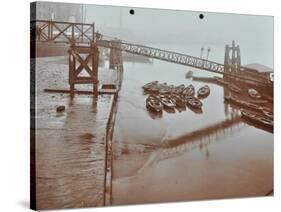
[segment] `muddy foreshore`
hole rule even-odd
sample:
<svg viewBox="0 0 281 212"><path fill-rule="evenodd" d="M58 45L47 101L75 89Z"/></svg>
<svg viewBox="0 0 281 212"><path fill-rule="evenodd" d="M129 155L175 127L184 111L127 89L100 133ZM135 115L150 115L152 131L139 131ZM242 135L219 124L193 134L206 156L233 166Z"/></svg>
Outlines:
<svg viewBox="0 0 281 212"><path fill-rule="evenodd" d="M106 140L107 126L113 100L113 96L109 95L101 95L96 99L89 95L77 95L72 99L66 94L44 92L44 88L68 88L67 79L68 69L67 58L63 57L52 57L48 58L40 58L36 59L36 111L35 115L36 121L36 134L35 151L36 161L35 166L36 170L36 196L38 209L74 208L83 207L103 206L105 193L105 176ZM115 78L114 74L109 71L105 73L106 69L100 71L100 78L101 82L113 82ZM60 105L64 105L66 109L62 112L57 112L56 107Z"/></svg>

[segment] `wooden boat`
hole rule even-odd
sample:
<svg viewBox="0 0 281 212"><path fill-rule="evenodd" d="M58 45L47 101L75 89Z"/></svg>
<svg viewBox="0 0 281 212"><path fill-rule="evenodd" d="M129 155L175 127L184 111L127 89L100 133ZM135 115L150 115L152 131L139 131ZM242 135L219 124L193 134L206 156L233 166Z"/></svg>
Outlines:
<svg viewBox="0 0 281 212"><path fill-rule="evenodd" d="M166 82L162 83L158 83L157 86L159 89L167 88L168 86Z"/></svg>
<svg viewBox="0 0 281 212"><path fill-rule="evenodd" d="M201 109L203 104L202 103L200 100L194 97L189 96L187 97L186 98L186 102L187 106L198 109Z"/></svg>
<svg viewBox="0 0 281 212"><path fill-rule="evenodd" d="M186 107L186 103L185 98L181 95L174 95L176 94L172 95L172 98L174 102L176 105L177 106L183 108L184 108Z"/></svg>
<svg viewBox="0 0 281 212"><path fill-rule="evenodd" d="M242 90L237 86L234 84L229 84L228 87L230 90L236 93L241 93Z"/></svg>
<svg viewBox="0 0 281 212"><path fill-rule="evenodd" d="M268 118L272 120L273 120L273 113L267 110L263 110L262 113Z"/></svg>
<svg viewBox="0 0 281 212"><path fill-rule="evenodd" d="M150 88L150 87L158 84L158 81L154 81L150 82L142 86L143 89Z"/></svg>
<svg viewBox="0 0 281 212"><path fill-rule="evenodd" d="M210 89L208 85L206 85L200 88L199 89L197 92L198 99L199 98L203 98L207 97L210 93Z"/></svg>
<svg viewBox="0 0 281 212"><path fill-rule="evenodd" d="M158 93L159 92L159 88L156 86L151 86L151 87L146 89L146 92L149 93Z"/></svg>
<svg viewBox="0 0 281 212"><path fill-rule="evenodd" d="M170 92L170 90L166 88L162 88L158 90L159 94L169 94Z"/></svg>
<svg viewBox="0 0 281 212"><path fill-rule="evenodd" d="M175 88L175 92L176 94L180 94L184 91L185 87L186 86L182 84L180 85Z"/></svg>
<svg viewBox="0 0 281 212"><path fill-rule="evenodd" d="M190 71L186 73L185 78L187 78L188 79L193 77L193 73L194 72Z"/></svg>
<svg viewBox="0 0 281 212"><path fill-rule="evenodd" d="M184 94L182 95L193 96L195 93L195 89L193 85L191 84L185 88L182 93Z"/></svg>
<svg viewBox="0 0 281 212"><path fill-rule="evenodd" d="M243 118L248 120L254 123L263 125L267 127L273 127L274 124L272 120L270 119L255 113L253 113L250 111L244 109L240 109L241 114Z"/></svg>
<svg viewBox="0 0 281 212"><path fill-rule="evenodd" d="M240 100L240 102L250 109L255 110L261 111L264 109L262 107L256 104L251 103L243 101L241 102Z"/></svg>
<svg viewBox="0 0 281 212"><path fill-rule="evenodd" d="M162 112L163 106L163 105L156 96L152 95L150 95L146 100L146 106L148 109L158 113L161 112Z"/></svg>
<svg viewBox="0 0 281 212"><path fill-rule="evenodd" d="M263 98L271 102L273 102L273 97L268 95L263 95Z"/></svg>
<svg viewBox="0 0 281 212"><path fill-rule="evenodd" d="M196 99L196 97L187 95L186 97L185 95L185 101L187 105L189 104L187 104L189 100L194 99Z"/></svg>
<svg viewBox="0 0 281 212"><path fill-rule="evenodd" d="M202 109L202 105L203 105L201 101L197 98L193 96L185 96L186 102L186 104L190 110L191 110L195 113L203 113Z"/></svg>
<svg viewBox="0 0 281 212"><path fill-rule="evenodd" d="M174 102L170 97L171 96L165 95L159 95L158 100L159 98L159 100L163 105L164 107L173 109L174 107L175 109L176 104Z"/></svg>
<svg viewBox="0 0 281 212"><path fill-rule="evenodd" d="M158 84L154 83L150 83L152 84L147 84L142 87L143 89L144 94L150 94L154 93L154 94L159 92L159 89Z"/></svg>
<svg viewBox="0 0 281 212"><path fill-rule="evenodd" d="M232 102L232 103L240 106L246 108L257 111L262 111L264 108L263 107L256 104L251 103L238 99L239 98L231 95L229 95L224 97L226 101L228 101Z"/></svg>
<svg viewBox="0 0 281 212"><path fill-rule="evenodd" d="M173 85L169 85L168 87L169 93L175 93L176 89L177 88Z"/></svg>
<svg viewBox="0 0 281 212"><path fill-rule="evenodd" d="M259 104L267 104L270 102L268 100L260 99L250 99L249 101L250 103Z"/></svg>
<svg viewBox="0 0 281 212"><path fill-rule="evenodd" d="M158 90L159 94L166 94L170 93L170 90L168 85L166 84L168 83L163 83L158 85Z"/></svg>
<svg viewBox="0 0 281 212"><path fill-rule="evenodd" d="M261 96L258 91L252 88L250 89L248 89L248 93L250 97L256 99L261 98Z"/></svg>

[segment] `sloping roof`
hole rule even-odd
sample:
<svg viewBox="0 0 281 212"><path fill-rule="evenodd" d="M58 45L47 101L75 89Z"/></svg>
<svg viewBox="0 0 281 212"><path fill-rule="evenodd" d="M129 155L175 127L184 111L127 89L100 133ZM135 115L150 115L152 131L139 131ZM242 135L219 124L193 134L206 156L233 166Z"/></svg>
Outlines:
<svg viewBox="0 0 281 212"><path fill-rule="evenodd" d="M255 69L259 71L260 72L271 72L275 71L271 68L257 63L250 63L252 64L248 64L243 67L245 67Z"/></svg>

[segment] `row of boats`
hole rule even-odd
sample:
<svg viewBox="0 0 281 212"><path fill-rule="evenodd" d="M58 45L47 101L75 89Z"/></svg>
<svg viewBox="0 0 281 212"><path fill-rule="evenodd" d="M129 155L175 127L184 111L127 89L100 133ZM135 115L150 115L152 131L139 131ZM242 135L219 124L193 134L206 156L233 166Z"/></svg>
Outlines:
<svg viewBox="0 0 281 212"><path fill-rule="evenodd" d="M195 94L195 89L193 85L191 84L185 87L185 85L184 84L178 85L180 86L169 85L166 83L159 83L158 81L154 81L149 83L148 83L143 86L142 87L144 91L144 94L153 94L162 95L166 94L173 95L194 96ZM210 89L208 85L206 85L198 89L197 93L197 97L200 99L206 98L210 93Z"/></svg>
<svg viewBox="0 0 281 212"><path fill-rule="evenodd" d="M146 100L146 105L147 109L151 112L155 112L159 115L164 110L168 112L176 109L185 109L187 105L193 112L202 113L202 108L203 104L200 99L206 98L210 93L210 89L208 85L199 88L197 92L192 84L186 86L182 84L178 86L170 85L166 83L159 83L157 80L152 82L148 83L143 86L144 94L149 94ZM267 107L269 102L269 101L262 98L261 94L253 88L248 89L248 93L249 97L246 101L239 97L242 92L241 88L232 83L226 81L221 78L215 77L218 83L224 86L227 86L230 91L229 95L225 96L225 101L237 106L240 111L242 118L248 123L255 126L260 125L267 127L273 132L273 124L274 126L272 108Z"/></svg>
<svg viewBox="0 0 281 212"><path fill-rule="evenodd" d="M160 113L164 110L168 112L174 112L175 109L185 109L187 105L192 111L193 111L197 113L202 113L202 109L203 103L197 98L193 96L186 96L174 94L163 94L159 95L151 94L147 97L146 102L146 108L152 112L154 112Z"/></svg>
<svg viewBox="0 0 281 212"><path fill-rule="evenodd" d="M225 96L225 101L229 102L239 107L240 108L240 112L243 118L251 122L252 123L260 124L268 127L273 128L274 123L273 120L273 113L270 111L272 111L269 107L263 106L240 99L236 96L230 94L230 95Z"/></svg>
<svg viewBox="0 0 281 212"><path fill-rule="evenodd" d="M146 106L148 110L153 112L160 113L164 110L169 112L175 110L175 108L180 109L184 109L188 107L192 110L197 113L202 113L202 109L203 103L199 100L207 97L210 93L210 89L208 85L201 87L197 92L197 97L195 97L195 89L193 85L189 85L185 87L183 84L178 86L170 85L166 83L159 83L157 80L152 82L148 83L142 87L145 94L149 94L146 100Z"/></svg>

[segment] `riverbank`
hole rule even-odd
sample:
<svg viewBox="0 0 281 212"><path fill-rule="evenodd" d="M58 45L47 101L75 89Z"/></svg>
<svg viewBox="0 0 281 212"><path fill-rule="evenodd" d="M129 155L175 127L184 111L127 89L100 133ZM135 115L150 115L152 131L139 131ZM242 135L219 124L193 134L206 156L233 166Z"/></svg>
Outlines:
<svg viewBox="0 0 281 212"><path fill-rule="evenodd" d="M37 209L46 209L69 208L88 207L101 206L105 205L106 163L106 151L108 135L108 127L115 95L99 95L97 99L90 95L76 95L72 100L68 94L62 93L48 93L43 90L47 88L68 88L67 78L68 74L68 69L67 58L63 57L54 57L52 58L40 58L36 60L36 76L37 80L36 89L36 159L35 167L36 171L36 189ZM101 83L115 84L116 74L114 71L101 67L99 74L99 78ZM57 112L56 109L60 105L65 106L65 111ZM83 89L87 89L90 86L84 86Z"/></svg>

